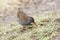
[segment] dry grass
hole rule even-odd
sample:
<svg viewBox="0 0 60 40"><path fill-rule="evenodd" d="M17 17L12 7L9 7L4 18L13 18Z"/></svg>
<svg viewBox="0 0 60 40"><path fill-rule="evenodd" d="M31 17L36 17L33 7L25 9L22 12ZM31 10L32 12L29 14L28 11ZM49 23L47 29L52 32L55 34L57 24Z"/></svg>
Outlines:
<svg viewBox="0 0 60 40"><path fill-rule="evenodd" d="M19 23L16 21L12 21L8 23L4 23L1 25L0 23L0 40L48 40L54 36L56 35L56 29L57 31L60 27L60 25L55 25L55 24L54 20L58 18L60 18L60 11L56 14L58 15L53 14L55 15L51 15L54 13L50 12L50 13L45 15L45 14L37 16L33 16L37 25L39 25L35 28L28 28L31 26L26 26L26 30L23 32L20 31L20 27L21 27ZM3 1L4 0L0 0L1 6L0 4L0 9L4 9L7 4L7 0ZM5 1L6 1L6 2L5 3ZM2 4L3 4L3 5L2 6ZM42 22L42 20L43 20L43 21Z"/></svg>
<svg viewBox="0 0 60 40"><path fill-rule="evenodd" d="M48 22L42 21L41 20L41 19L45 19L45 16L41 15L43 16L34 16L36 24L39 25L35 28L29 29L27 25L27 29L23 32L20 32L20 28L19 30L20 26L17 22L13 23L15 22L10 22L13 24L8 24L0 26L0 40L34 40L32 39L37 40L37 39L40 40L50 40L48 39L53 38L51 37L56 35L55 32L56 34L55 29L56 31L59 27L60 29L60 26L59 25L55 25L54 20L57 18L59 18L58 14L59 16L60 14L59 12L56 16L58 17L54 18L53 19L54 15L52 16L53 15L48 15L49 18L50 16L50 20ZM47 20L47 19L46 18L46 20Z"/></svg>

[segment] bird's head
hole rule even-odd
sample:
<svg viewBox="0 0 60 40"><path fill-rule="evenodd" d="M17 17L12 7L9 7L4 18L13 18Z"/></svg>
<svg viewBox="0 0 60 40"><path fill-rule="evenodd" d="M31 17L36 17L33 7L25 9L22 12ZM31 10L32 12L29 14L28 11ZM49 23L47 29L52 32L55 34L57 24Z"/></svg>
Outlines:
<svg viewBox="0 0 60 40"><path fill-rule="evenodd" d="M33 17L29 17L29 19L27 19L31 22L34 22L34 18Z"/></svg>
<svg viewBox="0 0 60 40"><path fill-rule="evenodd" d="M32 26L36 26L36 24L33 17L29 17L29 21Z"/></svg>

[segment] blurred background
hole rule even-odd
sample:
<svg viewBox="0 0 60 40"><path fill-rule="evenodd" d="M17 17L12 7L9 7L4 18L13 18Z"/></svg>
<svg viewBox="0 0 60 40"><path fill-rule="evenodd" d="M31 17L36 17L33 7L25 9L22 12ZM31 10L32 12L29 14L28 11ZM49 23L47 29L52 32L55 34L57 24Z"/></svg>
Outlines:
<svg viewBox="0 0 60 40"><path fill-rule="evenodd" d="M58 40L60 36L57 36L59 37L55 39L55 38L52 37L55 36L58 34L59 34L60 31L59 32L55 31L59 29L60 30L59 27L60 29L60 25L59 21L57 25L56 25L54 20L60 18L60 0L0 0L0 40ZM23 9L23 13L24 12L28 15L33 17L34 18L36 23L37 23L38 27L37 28L33 28L33 31L30 30L32 29L27 29L25 32L21 33L19 27L20 29L20 24L19 24L17 16L18 9L19 7L22 11ZM49 21L49 22L40 22L43 20L44 21L45 19ZM44 24L41 28L41 23L42 25L44 23ZM33 35L32 37L30 36ZM26 39L26 37L27 37L27 38ZM54 39L51 39L52 38Z"/></svg>

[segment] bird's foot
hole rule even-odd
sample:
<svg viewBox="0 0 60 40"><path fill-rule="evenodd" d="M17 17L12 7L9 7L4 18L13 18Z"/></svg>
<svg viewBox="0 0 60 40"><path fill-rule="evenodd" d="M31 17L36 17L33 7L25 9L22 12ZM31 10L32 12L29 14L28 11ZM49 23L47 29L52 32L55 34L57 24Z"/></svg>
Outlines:
<svg viewBox="0 0 60 40"><path fill-rule="evenodd" d="M21 32L25 31L26 29L24 26L20 28Z"/></svg>

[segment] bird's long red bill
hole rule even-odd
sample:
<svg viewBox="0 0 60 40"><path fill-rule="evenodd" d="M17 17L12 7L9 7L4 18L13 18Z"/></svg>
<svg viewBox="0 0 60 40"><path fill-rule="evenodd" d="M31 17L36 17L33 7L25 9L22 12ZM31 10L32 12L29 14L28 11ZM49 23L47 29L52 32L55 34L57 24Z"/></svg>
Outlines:
<svg viewBox="0 0 60 40"><path fill-rule="evenodd" d="M37 26L35 22L33 22L30 24L34 27L36 27Z"/></svg>

